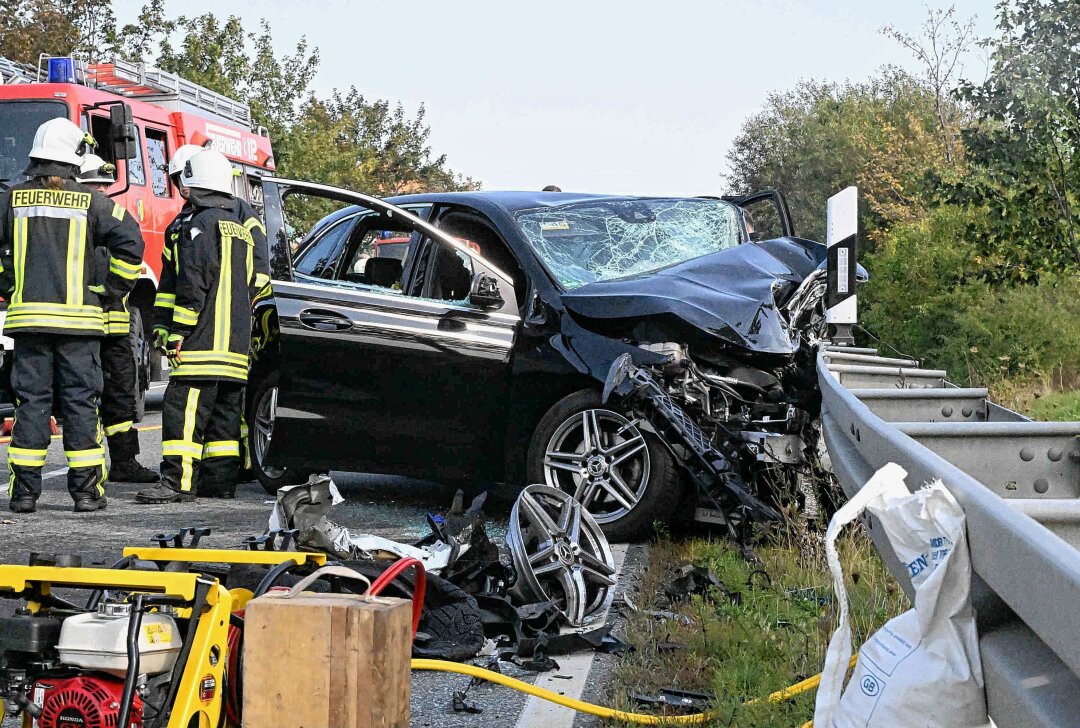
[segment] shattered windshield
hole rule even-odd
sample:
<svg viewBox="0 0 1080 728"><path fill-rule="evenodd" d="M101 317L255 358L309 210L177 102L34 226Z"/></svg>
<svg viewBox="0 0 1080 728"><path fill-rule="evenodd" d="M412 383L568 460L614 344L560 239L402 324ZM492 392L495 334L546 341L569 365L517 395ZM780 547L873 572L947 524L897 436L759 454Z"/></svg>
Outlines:
<svg viewBox="0 0 1080 728"><path fill-rule="evenodd" d="M54 118L67 117L67 106L63 102L47 101L0 101L0 183L7 184L17 182L30 162L28 157L35 133L39 125Z"/></svg>
<svg viewBox="0 0 1080 728"><path fill-rule="evenodd" d="M530 245L565 289L574 289L589 283L649 272L739 245L740 231L736 210L732 205L717 200L695 199L611 199L518 211L515 218Z"/></svg>

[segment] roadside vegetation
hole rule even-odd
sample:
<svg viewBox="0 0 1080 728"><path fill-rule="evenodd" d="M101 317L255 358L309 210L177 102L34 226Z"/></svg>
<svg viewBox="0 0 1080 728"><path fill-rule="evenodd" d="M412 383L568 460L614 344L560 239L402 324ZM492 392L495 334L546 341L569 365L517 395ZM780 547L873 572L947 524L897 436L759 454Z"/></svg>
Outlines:
<svg viewBox="0 0 1080 728"><path fill-rule="evenodd" d="M811 690L785 702L768 702L766 696L819 673L837 618L838 606L832 594L832 581L819 540L804 531L799 537L789 536L755 550L762 563L751 566L734 546L723 540L700 539L678 542L663 539L654 545L638 591L630 595L638 609L670 611L684 619L662 618L630 611L626 637L635 650L621 661L615 675L619 700L630 694L656 695L665 688L699 691L715 696L716 727L797 728L812 719L816 692ZM910 607L906 597L881 562L861 526L851 526L838 542L848 581L856 646L889 619ZM740 595L734 599L717 589L673 604L663 593L683 563L710 568L729 591ZM627 701L621 708L643 710Z"/></svg>
<svg viewBox="0 0 1080 728"><path fill-rule="evenodd" d="M1075 70L1080 64L1080 4L1069 0L1005 0L996 7L997 31L992 39L979 40L951 8L930 11L923 29L912 36L888 27L882 33L910 49L921 70L917 74L886 67L869 79L833 83L809 81L771 95L762 110L745 123L728 156L727 180L733 193L772 187L787 192L799 234L823 241L825 199L849 184L858 184L861 198L860 258L872 277L860 291L861 342L921 357L928 366L947 369L954 383L990 387L994 399L1042 418L1077 417L1075 390L1080 386L1080 100Z"/></svg>

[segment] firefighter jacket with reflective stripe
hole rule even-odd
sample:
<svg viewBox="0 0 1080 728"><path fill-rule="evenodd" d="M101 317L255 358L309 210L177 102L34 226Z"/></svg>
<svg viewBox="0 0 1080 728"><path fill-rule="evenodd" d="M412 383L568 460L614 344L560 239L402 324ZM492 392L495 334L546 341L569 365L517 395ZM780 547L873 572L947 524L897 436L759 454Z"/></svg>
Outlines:
<svg viewBox="0 0 1080 728"><path fill-rule="evenodd" d="M194 209L190 202L186 202L184 206L165 231L161 263L161 274L154 305L153 328L168 331L172 323L177 273L175 249L181 233L181 225L190 218ZM268 245L263 224L254 208L244 200L237 198L244 227L250 231L254 245L253 260L255 275L253 297L269 284L269 260Z"/></svg>
<svg viewBox="0 0 1080 728"><path fill-rule="evenodd" d="M133 288L142 264L143 242L138 226L125 222L126 211L100 192L66 178L60 189L45 188L43 175L69 176L74 168L67 165L39 164L28 170L32 178L0 194L0 290L9 302L4 328L5 333L45 333L99 336L106 331L102 305L123 298ZM108 249L108 268L103 280L95 281L95 251L99 246Z"/></svg>
<svg viewBox="0 0 1080 728"><path fill-rule="evenodd" d="M102 301L104 330L106 336L127 336L130 332L130 312L128 308L128 295L119 298L107 299ZM115 265L110 259L109 251L105 248L100 248L96 251L95 260L95 284L102 289L110 271ZM140 228L134 217L125 213L122 224L131 228L127 233L141 235ZM142 265L138 267L141 274Z"/></svg>
<svg viewBox="0 0 1080 728"><path fill-rule="evenodd" d="M170 341L182 336L183 342L179 365L171 370L170 376L215 380L246 381L251 328L250 310L255 276L254 265L254 240L251 230L244 225L241 206L235 198L223 195L201 195L194 203L193 215L181 225L180 235L173 252L176 262L176 283L174 308L169 333Z"/></svg>

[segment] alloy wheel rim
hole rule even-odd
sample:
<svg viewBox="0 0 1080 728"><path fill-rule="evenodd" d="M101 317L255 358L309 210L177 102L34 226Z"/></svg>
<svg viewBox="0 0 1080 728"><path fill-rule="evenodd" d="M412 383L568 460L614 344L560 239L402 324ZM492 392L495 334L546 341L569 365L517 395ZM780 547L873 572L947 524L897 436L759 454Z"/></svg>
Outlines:
<svg viewBox="0 0 1080 728"><path fill-rule="evenodd" d="M546 484L573 495L599 524L607 524L623 518L637 505L648 486L651 469L651 458L643 435L636 424L617 412L605 409L589 409L569 417L558 427L545 447L544 472Z"/></svg>
<svg viewBox="0 0 1080 728"><path fill-rule="evenodd" d="M571 625L580 626L605 603L609 592L615 583L615 571L613 555L599 525L577 501L564 491L544 485L530 485L521 493L512 510L507 539L517 577L514 590L527 601L552 601Z"/></svg>
<svg viewBox="0 0 1080 728"><path fill-rule="evenodd" d="M257 404L255 412L254 452L258 465L268 477L276 480L285 474L285 468L278 468L265 465L265 457L272 440L277 405L278 387L268 387Z"/></svg>

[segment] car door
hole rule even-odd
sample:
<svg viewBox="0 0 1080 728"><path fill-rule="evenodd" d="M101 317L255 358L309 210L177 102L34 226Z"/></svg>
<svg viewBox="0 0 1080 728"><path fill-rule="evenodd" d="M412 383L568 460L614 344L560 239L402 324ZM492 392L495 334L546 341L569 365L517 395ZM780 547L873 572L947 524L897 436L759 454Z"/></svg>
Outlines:
<svg viewBox="0 0 1080 728"><path fill-rule="evenodd" d="M275 275L273 287L280 337L279 388L273 442L267 462L306 468L323 467L430 475L437 472L471 475L484 464L488 445L498 441L508 390L510 356L519 321L511 277L415 215L375 198L310 183L264 180L264 190ZM292 264L282 209L290 194L324 198L356 205L345 254L336 260L334 276L319 278L297 272ZM409 295L409 278L436 270L418 262L420 254L447 267L438 275L442 285L424 289L424 295ZM471 289L480 277L495 283L505 303L479 305ZM384 240L409 240L404 260L377 253Z"/></svg>

